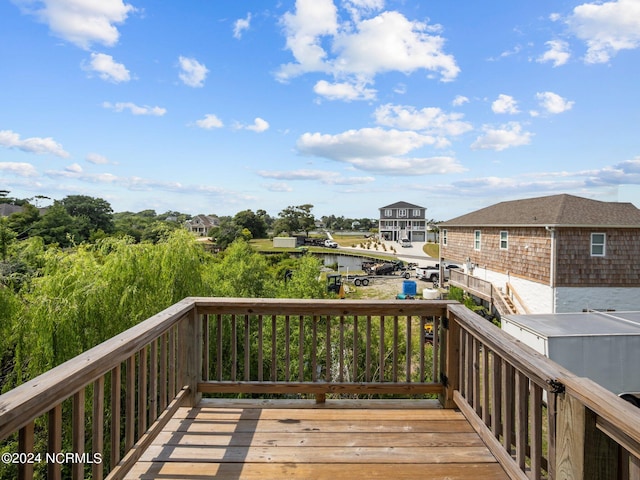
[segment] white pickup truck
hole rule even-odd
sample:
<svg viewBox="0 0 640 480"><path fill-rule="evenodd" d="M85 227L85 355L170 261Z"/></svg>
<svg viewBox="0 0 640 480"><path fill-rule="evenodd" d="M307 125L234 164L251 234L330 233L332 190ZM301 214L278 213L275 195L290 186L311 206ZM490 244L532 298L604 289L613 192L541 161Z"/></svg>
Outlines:
<svg viewBox="0 0 640 480"><path fill-rule="evenodd" d="M433 282L439 281L439 265L437 262L435 265L422 267L418 266L415 270L415 274L416 278L423 280L427 280ZM450 270L455 269L462 268L458 265L452 264L445 264L445 280L448 280L450 276Z"/></svg>

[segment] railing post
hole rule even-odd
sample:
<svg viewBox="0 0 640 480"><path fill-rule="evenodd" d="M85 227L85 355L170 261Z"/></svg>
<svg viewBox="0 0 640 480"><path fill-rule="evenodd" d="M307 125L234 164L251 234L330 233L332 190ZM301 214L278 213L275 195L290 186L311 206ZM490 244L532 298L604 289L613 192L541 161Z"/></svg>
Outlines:
<svg viewBox="0 0 640 480"><path fill-rule="evenodd" d="M181 382L180 386L188 386L190 390L186 400L187 406L196 406L202 396L198 391L197 387L202 378L202 345L203 341L202 330L202 319L194 304L192 309L187 316L180 322L179 329L178 351L179 359L178 365Z"/></svg>
<svg viewBox="0 0 640 480"><path fill-rule="evenodd" d="M444 385L444 392L440 397L440 401L444 408L455 408L454 396L453 392L459 388L459 366L460 344L460 327L454 314L449 310L447 310L448 323L448 327L443 328L443 342L441 342L442 359L441 364L444 368L442 374L442 378Z"/></svg>
<svg viewBox="0 0 640 480"><path fill-rule="evenodd" d="M596 428L596 415L584 406L579 400L566 393L557 395L556 450L556 477L569 480L576 479L603 479L618 478L618 445Z"/></svg>

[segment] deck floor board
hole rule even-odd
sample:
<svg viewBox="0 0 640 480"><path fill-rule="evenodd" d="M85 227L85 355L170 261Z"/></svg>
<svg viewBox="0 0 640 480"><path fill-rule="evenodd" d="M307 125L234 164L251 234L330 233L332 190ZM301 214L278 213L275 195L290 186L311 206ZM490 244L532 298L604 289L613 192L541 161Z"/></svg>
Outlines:
<svg viewBox="0 0 640 480"><path fill-rule="evenodd" d="M330 401L319 405L303 401L235 401L203 400L197 407L180 409L128 474L127 479L197 479L212 478L235 479L279 479L312 478L337 480L344 478L407 478L488 479L507 480L506 474L460 412L438 408L431 402L409 403L380 401L358 402L357 408Z"/></svg>

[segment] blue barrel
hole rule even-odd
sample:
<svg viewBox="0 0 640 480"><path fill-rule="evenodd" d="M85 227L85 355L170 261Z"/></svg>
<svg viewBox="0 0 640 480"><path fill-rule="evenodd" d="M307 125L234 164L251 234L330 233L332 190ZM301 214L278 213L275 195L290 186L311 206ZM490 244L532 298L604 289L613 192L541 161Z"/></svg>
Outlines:
<svg viewBox="0 0 640 480"><path fill-rule="evenodd" d="M403 283L403 293L404 295L408 295L415 296L417 292L417 286L415 281L407 280L406 279Z"/></svg>

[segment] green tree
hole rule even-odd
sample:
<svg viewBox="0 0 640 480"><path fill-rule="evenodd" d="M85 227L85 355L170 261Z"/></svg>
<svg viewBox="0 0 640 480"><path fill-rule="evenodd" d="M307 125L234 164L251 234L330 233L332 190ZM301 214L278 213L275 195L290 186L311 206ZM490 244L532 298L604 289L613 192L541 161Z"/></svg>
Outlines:
<svg viewBox="0 0 640 480"><path fill-rule="evenodd" d="M113 219L113 211L110 205L106 200L83 195L72 195L66 197L60 202L71 216L75 218L78 225L78 232L82 240L86 240L90 238L92 232L100 230L106 233L112 233L115 229Z"/></svg>
<svg viewBox="0 0 640 480"><path fill-rule="evenodd" d="M325 284L319 281L321 265L321 261L316 257L312 255L302 255L290 268L291 276L280 275L282 279L277 297L286 298L321 298L325 297L326 289Z"/></svg>
<svg viewBox="0 0 640 480"><path fill-rule="evenodd" d="M304 231L308 237L308 235L310 230L314 228L315 224L315 218L311 212L313 205L307 204L297 206L289 206L280 212L279 216L274 225L275 232L286 232L291 235L297 232Z"/></svg>
<svg viewBox="0 0 640 480"><path fill-rule="evenodd" d="M251 210L246 210L236 213L233 219L236 225L247 229L251 232L252 238L267 238L267 224L265 218L266 212L262 215L255 213Z"/></svg>
<svg viewBox="0 0 640 480"><path fill-rule="evenodd" d="M2 261L6 262L10 244L13 242L16 236L15 232L9 227L8 217L0 217L0 256L2 257Z"/></svg>
<svg viewBox="0 0 640 480"><path fill-rule="evenodd" d="M33 224L31 231L32 235L42 237L46 244L56 243L62 247L66 247L71 245L78 239L78 232L75 219L69 214L63 205L59 201L55 201L53 205L48 210L38 221Z"/></svg>
<svg viewBox="0 0 640 480"><path fill-rule="evenodd" d="M220 260L212 269L212 277L216 283L212 287L215 296L261 298L275 296L275 287L273 277L264 256L254 251L244 239L237 239L220 255Z"/></svg>
<svg viewBox="0 0 640 480"><path fill-rule="evenodd" d="M9 216L9 226L16 234L19 239L28 237L31 232L30 231L33 226L41 217L39 210L33 205L29 203L25 203L22 207L22 211L14 213Z"/></svg>
<svg viewBox="0 0 640 480"><path fill-rule="evenodd" d="M226 216L219 218L219 225L210 229L208 236L214 239L215 243L223 250L225 249L238 238L242 238L242 227L235 222L233 218Z"/></svg>

